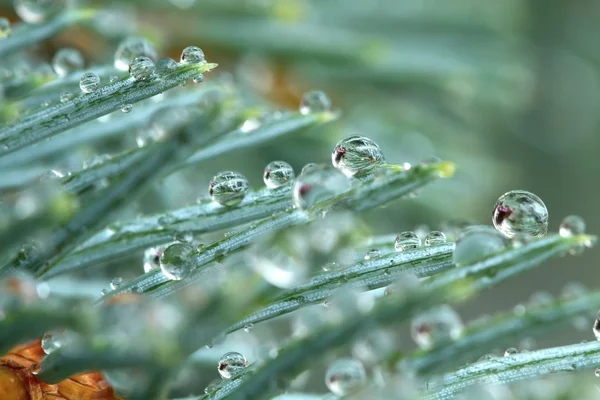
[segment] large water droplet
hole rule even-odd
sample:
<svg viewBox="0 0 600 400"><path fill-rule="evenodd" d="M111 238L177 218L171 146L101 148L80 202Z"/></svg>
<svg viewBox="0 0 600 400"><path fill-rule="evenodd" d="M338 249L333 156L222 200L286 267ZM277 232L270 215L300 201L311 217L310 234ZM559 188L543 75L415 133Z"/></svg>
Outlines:
<svg viewBox="0 0 600 400"><path fill-rule="evenodd" d="M471 264L501 250L505 249L506 245L506 239L496 230L489 226L480 225L476 226L472 226L464 230L457 241L453 255L453 263L458 266Z"/></svg>
<svg viewBox="0 0 600 400"><path fill-rule="evenodd" d="M228 352L221 357L219 361L218 368L219 373L223 379L230 379L241 372L247 367L248 363L245 357L241 354L237 352Z"/></svg>
<svg viewBox="0 0 600 400"><path fill-rule="evenodd" d="M2 39L10 36L12 32L11 26L9 21L8 19L4 17L0 17L0 39Z"/></svg>
<svg viewBox="0 0 600 400"><path fill-rule="evenodd" d="M181 280L188 276L191 271L189 263L189 257L194 250L194 249L189 243L174 243L166 248L160 257L160 267L163 274L168 278L172 280Z"/></svg>
<svg viewBox="0 0 600 400"><path fill-rule="evenodd" d="M414 340L420 348L427 349L432 347L435 343L448 340L455 340L462 334L463 328L463 324L458 314L449 305L442 305L430 309L414 318L411 324L411 334Z"/></svg>
<svg viewBox="0 0 600 400"><path fill-rule="evenodd" d="M273 161L266 166L264 171L263 178L264 182L267 187L272 189L277 188L292 182L295 176L293 168L287 163L283 161Z"/></svg>
<svg viewBox="0 0 600 400"><path fill-rule="evenodd" d="M333 166L339 169L347 176L362 175L370 172L376 167L384 163L385 161L382 151L376 143L369 138L355 135L343 139L337 143L331 156Z"/></svg>
<svg viewBox="0 0 600 400"><path fill-rule="evenodd" d="M150 80L153 76L155 69L155 65L153 61L149 57L143 56L139 56L134 59L129 65L129 72L132 77L136 80L141 81Z"/></svg>
<svg viewBox="0 0 600 400"><path fill-rule="evenodd" d="M330 111L332 106L331 101L328 96L324 92L320 91L311 91L304 94L302 98L299 110L301 114L306 115L308 114L321 112Z"/></svg>
<svg viewBox="0 0 600 400"><path fill-rule="evenodd" d="M513 190L502 195L498 200L494 208L493 217L493 223L497 230L510 239L517 234L523 233L538 237L543 236L547 233L548 223L548 211L542 200L534 194L527 191L519 190Z"/></svg>
<svg viewBox="0 0 600 400"><path fill-rule="evenodd" d="M357 360L349 358L335 360L328 368L325 377L325 383L331 392L338 396L345 396L353 393L361 389L366 383L367 377L365 369L362 363Z"/></svg>
<svg viewBox="0 0 600 400"><path fill-rule="evenodd" d="M60 339L51 332L46 332L48 333L44 334L41 340L41 346L44 353L49 354L58 349L61 347Z"/></svg>
<svg viewBox="0 0 600 400"><path fill-rule="evenodd" d="M73 48L62 48L56 52L53 58L52 62L52 66L55 72L60 76L65 76L75 71L81 70L84 66L84 59L81 53L77 50Z"/></svg>
<svg viewBox="0 0 600 400"><path fill-rule="evenodd" d="M15 0L14 3L15 11L22 20L28 23L35 24L45 21L63 11L68 6L68 0Z"/></svg>
<svg viewBox="0 0 600 400"><path fill-rule="evenodd" d="M173 72L177 69L178 65L178 63L174 60L170 58L164 58L160 60L159 60L156 65L156 73L159 77L163 77Z"/></svg>
<svg viewBox="0 0 600 400"><path fill-rule="evenodd" d="M199 47L193 46L187 46L182 52L180 62L187 64L197 64L205 62L205 58L204 53Z"/></svg>
<svg viewBox="0 0 600 400"><path fill-rule="evenodd" d="M446 237L444 233L440 231L432 231L426 236L425 241L425 246L429 246L447 243L446 242Z"/></svg>
<svg viewBox="0 0 600 400"><path fill-rule="evenodd" d="M249 189L249 185L247 179L242 175L236 172L230 171L226 171L215 175L209 185L209 194L214 201L222 205L229 206L233 206L238 204L242 201Z"/></svg>
<svg viewBox="0 0 600 400"><path fill-rule="evenodd" d="M153 61L157 60L157 53L153 44L147 39L140 37L130 37L121 41L115 53L114 62L114 66L118 69L124 71L129 71L129 66L134 59L138 57L146 57Z"/></svg>
<svg viewBox="0 0 600 400"><path fill-rule="evenodd" d="M421 246L421 239L415 232L411 231L407 231L399 234L396 238L394 244L395 250L398 252L409 250L417 248Z"/></svg>
<svg viewBox="0 0 600 400"><path fill-rule="evenodd" d="M293 198L294 204L297 208L305 210L313 206L318 203L346 192L351 188L351 183L346 176L336 169L323 165L313 165L310 167L305 167L296 180L293 189Z"/></svg>
<svg viewBox="0 0 600 400"><path fill-rule="evenodd" d="M85 93L91 93L97 90L100 84L100 78L94 73L90 72L86 72L81 76L80 81L80 86L81 90Z"/></svg>
<svg viewBox="0 0 600 400"><path fill-rule="evenodd" d="M585 233L586 229L586 225L584 220L580 217L575 215L569 215L563 219L560 226L559 231L560 236L565 237L569 237L571 236Z"/></svg>

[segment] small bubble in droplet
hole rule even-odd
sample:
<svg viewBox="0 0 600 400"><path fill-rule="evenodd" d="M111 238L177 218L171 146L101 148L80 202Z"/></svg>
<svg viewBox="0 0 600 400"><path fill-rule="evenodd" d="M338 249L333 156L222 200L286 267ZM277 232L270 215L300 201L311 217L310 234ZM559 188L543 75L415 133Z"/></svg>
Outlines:
<svg viewBox="0 0 600 400"><path fill-rule="evenodd" d="M585 233L586 229L586 225L584 220L580 217L575 215L569 215L563 219L560 226L559 231L560 236L565 237L569 237L571 236Z"/></svg>
<svg viewBox="0 0 600 400"><path fill-rule="evenodd" d="M507 348L504 353L504 357L512 356L513 355L518 354L518 350L516 348L510 347L512 348Z"/></svg>
<svg viewBox="0 0 600 400"><path fill-rule="evenodd" d="M51 332L46 332L43 336L41 340L41 347L45 354L49 354L56 350L60 348L61 346L60 340Z"/></svg>
<svg viewBox="0 0 600 400"><path fill-rule="evenodd" d="M124 113L128 113L132 111L133 105L131 104L126 104L121 107L121 111Z"/></svg>
<svg viewBox="0 0 600 400"><path fill-rule="evenodd" d="M481 225L477 225L466 228L458 238L453 255L453 261L456 266L468 265L505 249L506 247L506 239L495 229L489 226Z"/></svg>
<svg viewBox="0 0 600 400"><path fill-rule="evenodd" d="M349 179L338 170L324 165L313 165L305 168L295 181L293 189L293 197L294 205L299 209L306 210L321 202L346 192L351 188L351 183Z"/></svg>
<svg viewBox="0 0 600 400"><path fill-rule="evenodd" d="M356 392L366 385L367 379L366 371L362 363L356 359L346 358L339 359L330 364L325 375L325 381L326 385L331 392L338 396L345 396Z"/></svg>
<svg viewBox="0 0 600 400"><path fill-rule="evenodd" d="M139 56L132 60L129 66L129 72L131 76L137 81L144 81L149 80L153 77L155 70L155 65L153 61L148 57L143 56Z"/></svg>
<svg viewBox="0 0 600 400"><path fill-rule="evenodd" d="M430 246L447 243L446 242L446 237L444 233L440 231L431 231L427 236L425 240L425 246Z"/></svg>
<svg viewBox="0 0 600 400"><path fill-rule="evenodd" d="M385 163L384 155L378 145L372 140L366 137L355 135L343 139L336 144L331 156L333 166L341 171L348 176L363 175L370 172L378 166Z"/></svg>
<svg viewBox="0 0 600 400"><path fill-rule="evenodd" d="M115 53L114 63L114 67L122 71L129 71L129 66L134 59L138 57L146 57L153 61L157 59L157 54L156 50L151 42L144 38L138 37L130 37L121 41Z"/></svg>
<svg viewBox="0 0 600 400"><path fill-rule="evenodd" d="M204 81L204 77L203 74L196 74L192 79L193 82L197 84L200 83L202 83Z"/></svg>
<svg viewBox="0 0 600 400"><path fill-rule="evenodd" d="M293 181L295 176L293 168L287 162L281 161L273 161L268 164L265 168L263 175L263 179L266 186L271 189L277 188L290 183Z"/></svg>
<svg viewBox="0 0 600 400"><path fill-rule="evenodd" d="M177 69L178 65L178 63L174 60L170 58L164 58L160 60L159 60L156 65L156 73L159 77L163 77L173 72Z"/></svg>
<svg viewBox="0 0 600 400"><path fill-rule="evenodd" d="M247 367L248 363L245 357L241 354L237 352L228 352L221 357L218 364L218 371L223 379L230 379L241 372Z"/></svg>
<svg viewBox="0 0 600 400"><path fill-rule="evenodd" d="M369 249L371 250L367 250L364 257L364 260L370 260L370 259L378 257L380 254L380 250L378 249Z"/></svg>
<svg viewBox="0 0 600 400"><path fill-rule="evenodd" d="M249 189L249 185L247 179L242 175L236 172L230 171L226 171L215 175L209 185L209 194L213 201L225 206L234 206L238 204L242 201Z"/></svg>
<svg viewBox="0 0 600 400"><path fill-rule="evenodd" d="M181 280L188 276L191 271L189 261L189 257L194 250L194 249L189 243L174 243L166 248L160 257L160 267L162 272L168 279L175 280Z"/></svg>
<svg viewBox="0 0 600 400"><path fill-rule="evenodd" d="M122 277L116 277L111 281L110 286L112 290L116 290L117 289L123 285L124 281Z"/></svg>
<svg viewBox="0 0 600 400"><path fill-rule="evenodd" d="M204 53L199 47L193 46L188 46L182 51L181 56L181 60L180 58L181 63L190 64L197 64L205 62L205 58Z"/></svg>
<svg viewBox="0 0 600 400"><path fill-rule="evenodd" d="M62 48L56 52L53 58L52 62L52 66L55 72L60 76L65 76L76 71L83 69L84 65L84 59L81 53L77 50L73 48Z"/></svg>
<svg viewBox="0 0 600 400"><path fill-rule="evenodd" d="M67 6L68 0L14 0L14 7L15 11L20 18L27 23L36 24L43 22L61 13Z"/></svg>
<svg viewBox="0 0 600 400"><path fill-rule="evenodd" d="M4 17L0 17L0 39L2 39L10 36L12 32L11 26L9 21L8 19Z"/></svg>
<svg viewBox="0 0 600 400"><path fill-rule="evenodd" d="M97 90L100 84L100 78L95 74L91 72L86 72L81 76L80 81L80 89L85 93L91 93Z"/></svg>
<svg viewBox="0 0 600 400"><path fill-rule="evenodd" d="M300 108L300 113L304 115L315 113L330 111L332 106L330 98L324 92L320 91L311 91L304 94L301 101Z"/></svg>
<svg viewBox="0 0 600 400"><path fill-rule="evenodd" d="M430 348L436 343L448 340L456 340L462 334L463 328L463 324L459 315L448 305L443 305L434 307L423 313L418 315L412 320L411 327L411 334L414 340L420 348L426 349Z"/></svg>
<svg viewBox="0 0 600 400"><path fill-rule="evenodd" d="M245 325L243 329L246 332L251 332L253 330L254 326L251 322L250 324Z"/></svg>
<svg viewBox="0 0 600 400"><path fill-rule="evenodd" d="M519 233L525 233L537 237L543 236L547 233L548 225L548 211L545 205L541 199L531 192L520 190L513 190L502 195L498 200L494 208L493 215L493 224L498 231L508 238L512 238Z"/></svg>
<svg viewBox="0 0 600 400"><path fill-rule="evenodd" d="M60 102L64 104L65 103L73 99L74 95L72 93L68 92L62 92L60 96Z"/></svg>
<svg viewBox="0 0 600 400"><path fill-rule="evenodd" d="M394 244L395 250L398 252L405 251L417 248L421 246L421 239L415 232L411 231L407 231L399 234L396 238Z"/></svg>

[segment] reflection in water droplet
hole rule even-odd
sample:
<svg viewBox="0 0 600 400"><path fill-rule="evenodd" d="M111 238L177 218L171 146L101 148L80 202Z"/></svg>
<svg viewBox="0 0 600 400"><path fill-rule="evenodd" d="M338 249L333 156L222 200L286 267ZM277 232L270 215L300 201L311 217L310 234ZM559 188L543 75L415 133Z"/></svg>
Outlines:
<svg viewBox="0 0 600 400"><path fill-rule="evenodd" d="M405 251L417 248L421 246L421 238L414 232L410 231L406 231L399 234L396 238L394 244L395 250L398 252Z"/></svg>
<svg viewBox="0 0 600 400"><path fill-rule="evenodd" d="M314 166L304 168L302 173L298 177L295 182L293 190L293 197L294 205L298 208L304 210L308 209L319 203L346 192L351 188L351 183L345 175L333 168L323 165L312 165Z"/></svg>
<svg viewBox="0 0 600 400"><path fill-rule="evenodd" d="M464 230L457 240L455 249L453 255L453 261L457 266L468 265L487 257L495 253L503 250L506 246L506 240L498 231L489 226L481 225L472 226Z"/></svg>
<svg viewBox="0 0 600 400"><path fill-rule="evenodd" d="M228 352L221 357L218 364L218 369L219 373L223 379L230 379L241 372L247 367L248 363L245 357L241 354L237 352Z"/></svg>
<svg viewBox="0 0 600 400"><path fill-rule="evenodd" d="M547 233L548 223L548 211L542 200L534 194L527 191L519 190L513 190L502 195L498 200L494 208L493 217L493 222L496 229L509 239L520 233L524 233L538 237L543 236Z"/></svg>
<svg viewBox="0 0 600 400"><path fill-rule="evenodd" d="M138 37L128 37L120 43L115 53L114 62L114 67L122 71L128 71L130 63L137 57L146 57L153 61L157 60L157 54L156 50L151 42L144 38Z"/></svg>
<svg viewBox="0 0 600 400"><path fill-rule="evenodd" d="M128 113L132 111L133 107L133 105L131 104L126 104L121 107L121 111L124 113Z"/></svg>
<svg viewBox="0 0 600 400"><path fill-rule="evenodd" d="M302 98L299 110L301 114L306 115L313 113L321 112L330 111L332 106L331 101L328 96L324 92L320 91L311 91L304 94Z"/></svg>
<svg viewBox="0 0 600 400"><path fill-rule="evenodd" d="M137 81L144 81L149 80L153 77L155 70L155 65L153 61L148 57L143 56L139 56L134 59L129 65L129 72L131 76Z"/></svg>
<svg viewBox="0 0 600 400"><path fill-rule="evenodd" d="M287 163L283 161L273 161L268 164L265 168L263 175L263 179L266 186L271 189L277 188L292 182L295 176L293 168Z"/></svg>
<svg viewBox="0 0 600 400"><path fill-rule="evenodd" d="M181 280L188 276L191 271L191 266L189 262L189 257L194 250L194 249L189 243L174 243L166 248L160 257L160 267L162 272L168 279L175 280Z"/></svg>
<svg viewBox="0 0 600 400"><path fill-rule="evenodd" d="M55 72L60 76L65 76L75 71L83 69L84 65L84 59L81 53L77 50L73 48L63 48L58 50L54 56L52 61L52 65Z"/></svg>
<svg viewBox="0 0 600 400"><path fill-rule="evenodd" d="M504 353L504 356L507 357L513 355L518 354L518 350L515 348L514 348L510 347L512 348L507 348Z"/></svg>
<svg viewBox="0 0 600 400"><path fill-rule="evenodd" d="M95 74L91 72L86 72L81 76L80 81L80 89L85 93L91 93L97 90L100 84L100 78Z"/></svg>
<svg viewBox="0 0 600 400"><path fill-rule="evenodd" d="M361 389L366 384L367 378L365 369L362 363L357 360L349 358L342 358L344 359L339 359L330 364L326 372L325 378L325 382L329 390L337 396L345 396L353 393Z"/></svg>
<svg viewBox="0 0 600 400"><path fill-rule="evenodd" d="M420 348L427 349L432 347L435 343L448 340L455 340L462 334L463 328L463 323L458 314L449 305L441 305L430 309L424 313L420 314L413 319L411 325L411 334L414 340Z"/></svg>
<svg viewBox="0 0 600 400"><path fill-rule="evenodd" d="M124 281L122 277L116 277L111 281L110 286L112 290L116 290L117 289L123 285Z"/></svg>
<svg viewBox="0 0 600 400"><path fill-rule="evenodd" d="M247 179L242 175L236 172L230 171L226 171L215 175L209 185L209 194L214 201L225 206L234 206L238 204L242 201L249 189L249 185Z"/></svg>
<svg viewBox="0 0 600 400"><path fill-rule="evenodd" d="M163 77L171 73L177 69L178 65L178 63L174 60L170 58L163 58L157 62L155 71L158 76L159 77Z"/></svg>
<svg viewBox="0 0 600 400"><path fill-rule="evenodd" d="M361 136L351 136L341 140L337 143L331 156L333 166L341 171L347 176L362 175L369 173L375 168L385 162L384 156L381 150L377 144L369 138Z"/></svg>
<svg viewBox="0 0 600 400"><path fill-rule="evenodd" d="M584 220L580 217L575 215L570 215L565 217L561 223L559 230L559 234L563 237L569 237L571 236L585 233L586 229L586 225Z"/></svg>
<svg viewBox="0 0 600 400"><path fill-rule="evenodd" d="M181 60L180 58L181 63L190 64L197 64L205 62L205 58L204 53L199 47L193 46L188 46L182 51L181 56Z"/></svg>
<svg viewBox="0 0 600 400"><path fill-rule="evenodd" d="M425 244L426 246L430 246L447 243L446 242L446 237L444 233L439 231L431 231L427 236L425 240Z"/></svg>
<svg viewBox="0 0 600 400"><path fill-rule="evenodd" d="M15 11L22 20L31 24L35 24L43 22L61 13L67 6L69 0L15 0L14 5Z"/></svg>

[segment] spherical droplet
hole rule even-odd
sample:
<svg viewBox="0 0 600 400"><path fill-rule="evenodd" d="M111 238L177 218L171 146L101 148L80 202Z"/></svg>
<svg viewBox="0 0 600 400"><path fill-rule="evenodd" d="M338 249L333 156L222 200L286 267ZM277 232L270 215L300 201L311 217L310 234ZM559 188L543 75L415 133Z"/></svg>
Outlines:
<svg viewBox="0 0 600 400"><path fill-rule="evenodd" d="M502 195L498 200L494 208L493 217L493 223L497 230L507 237L511 238L520 233L524 233L538 237L543 236L547 233L548 223L548 211L542 200L534 194L527 191L519 190L513 190Z"/></svg>
<svg viewBox="0 0 600 400"><path fill-rule="evenodd" d="M600 340L600 316L598 316L595 320L593 326L593 332L597 340Z"/></svg>
<svg viewBox="0 0 600 400"><path fill-rule="evenodd" d="M49 354L58 349L61 347L61 344L57 337L51 332L46 332L48 333L44 334L41 340L41 346L43 351L47 354Z"/></svg>
<svg viewBox="0 0 600 400"><path fill-rule="evenodd" d="M129 66L134 59L138 57L146 57L153 61L157 59L157 53L153 44L147 39L140 37L130 37L121 41L115 53L114 62L114 66L118 69L124 71L129 71Z"/></svg>
<svg viewBox="0 0 600 400"><path fill-rule="evenodd" d="M245 325L243 329L246 332L251 332L253 330L254 326L251 322L250 324Z"/></svg>
<svg viewBox="0 0 600 400"><path fill-rule="evenodd" d="M124 281L122 277L116 277L111 281L110 286L112 290L116 290L117 289L123 285Z"/></svg>
<svg viewBox="0 0 600 400"><path fill-rule="evenodd" d="M180 62L188 64L197 64L205 62L205 58L204 53L199 47L193 46L187 46L182 52Z"/></svg>
<svg viewBox="0 0 600 400"><path fill-rule="evenodd" d="M586 225L584 220L580 217L575 215L569 215L563 219L560 226L559 231L560 236L565 237L569 237L571 236L585 233L586 229Z"/></svg>
<svg viewBox="0 0 600 400"><path fill-rule="evenodd" d="M370 249L366 251L364 258L364 260L369 260L378 257L380 254L380 250L378 249Z"/></svg>
<svg viewBox="0 0 600 400"><path fill-rule="evenodd" d="M200 83L202 83L204 80L204 75L202 74L196 74L192 79L193 82L197 84Z"/></svg>
<svg viewBox="0 0 600 400"><path fill-rule="evenodd" d="M52 62L52 66L55 72L60 76L65 76L75 71L81 70L84 66L84 59L81 53L77 50L73 48L62 48L56 52L53 58Z"/></svg>
<svg viewBox="0 0 600 400"><path fill-rule="evenodd" d="M97 90L100 84L100 78L94 73L90 72L86 72L81 76L80 81L80 86L81 90L85 93L91 93Z"/></svg>
<svg viewBox="0 0 600 400"><path fill-rule="evenodd" d="M420 348L426 349L430 348L436 343L448 340L455 340L462 334L463 328L463 324L459 315L449 305L443 305L434 307L423 313L418 315L412 320L411 327L411 334L414 340Z"/></svg>
<svg viewBox="0 0 600 400"><path fill-rule="evenodd" d="M218 368L219 373L223 379L230 379L242 371L247 367L248 363L245 357L241 354L237 352L229 352L224 354L219 361Z"/></svg>
<svg viewBox="0 0 600 400"><path fill-rule="evenodd" d="M189 243L174 243L166 248L160 257L160 267L163 274L168 278L172 280L181 280L188 276L191 271L188 263L190 254L195 250Z"/></svg>
<svg viewBox="0 0 600 400"><path fill-rule="evenodd" d="M121 107L121 111L124 113L128 113L132 111L133 105L131 104L126 104Z"/></svg>
<svg viewBox="0 0 600 400"><path fill-rule="evenodd" d="M177 69L178 65L178 63L174 60L170 58L163 58L156 63L156 73L159 77L163 77L173 72Z"/></svg>
<svg viewBox="0 0 600 400"><path fill-rule="evenodd" d="M365 369L362 363L357 360L349 358L343 358L335 361L327 368L325 379L326 385L331 392L338 396L345 396L353 393L361 389L366 384L367 378Z"/></svg>
<svg viewBox="0 0 600 400"><path fill-rule="evenodd" d="M333 166L339 169L347 176L362 175L370 172L376 167L386 162L385 161L382 151L376 143L369 138L355 135L343 139L336 144L331 156Z"/></svg>
<svg viewBox="0 0 600 400"><path fill-rule="evenodd" d="M425 241L425 246L429 246L447 243L446 242L446 237L444 233L440 231L432 231L426 236Z"/></svg>
<svg viewBox="0 0 600 400"><path fill-rule="evenodd" d="M45 21L61 12L66 8L68 1L66 0L15 0L14 5L15 11L21 19L27 23L36 24Z"/></svg>
<svg viewBox="0 0 600 400"><path fill-rule="evenodd" d="M40 373L42 368L40 363L35 363L30 365L30 370L33 375L36 375Z"/></svg>
<svg viewBox="0 0 600 400"><path fill-rule="evenodd" d="M155 69L155 65L153 61L149 57L143 56L139 56L132 60L132 61L129 65L129 73L135 80L140 81L150 80L154 73Z"/></svg>
<svg viewBox="0 0 600 400"><path fill-rule="evenodd" d="M11 35L12 31L9 20L8 19L4 17L0 17L0 39L5 38Z"/></svg>
<svg viewBox="0 0 600 400"><path fill-rule="evenodd" d="M510 347L512 348L507 348L504 353L504 355L505 357L510 356L517 354L518 354L518 350L516 348Z"/></svg>
<svg viewBox="0 0 600 400"><path fill-rule="evenodd" d="M303 170L303 172L299 175L294 184L293 191L293 197L294 205L298 208L304 210L314 206L318 203L346 192L351 188L351 183L346 176L336 169L323 165L314 165Z"/></svg>
<svg viewBox="0 0 600 400"><path fill-rule="evenodd" d="M332 106L331 101L328 96L324 92L320 91L311 91L304 94L302 98L299 110L301 114L306 115L313 113L323 112L330 111Z"/></svg>
<svg viewBox="0 0 600 400"><path fill-rule="evenodd" d="M453 256L453 261L455 265L460 266L470 264L487 257L506 248L506 239L496 230L490 226L480 225L472 226L464 230L457 240Z"/></svg>
<svg viewBox="0 0 600 400"><path fill-rule="evenodd" d="M398 252L415 249L421 246L421 239L415 232L411 231L407 231L399 234L396 238L394 244L395 250Z"/></svg>
<svg viewBox="0 0 600 400"><path fill-rule="evenodd" d="M71 100L74 96L72 93L68 92L62 92L60 96L60 101L61 103L65 103Z"/></svg>
<svg viewBox="0 0 600 400"><path fill-rule="evenodd" d="M273 161L266 166L264 171L263 178L265 184L268 188L272 189L280 187L287 184L291 183L295 177L294 171L292 167L287 162L281 161Z"/></svg>
<svg viewBox="0 0 600 400"><path fill-rule="evenodd" d="M238 204L242 201L249 189L249 185L247 179L242 175L236 172L230 171L226 171L215 175L209 185L209 194L213 201L226 206L233 206Z"/></svg>
<svg viewBox="0 0 600 400"><path fill-rule="evenodd" d="M600 368L596 368L594 371L594 375L597 377L600 377Z"/></svg>

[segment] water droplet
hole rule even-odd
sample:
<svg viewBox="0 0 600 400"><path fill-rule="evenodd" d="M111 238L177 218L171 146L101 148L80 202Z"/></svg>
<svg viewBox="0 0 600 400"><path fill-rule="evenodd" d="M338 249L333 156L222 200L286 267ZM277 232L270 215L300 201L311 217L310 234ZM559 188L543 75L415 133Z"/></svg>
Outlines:
<svg viewBox="0 0 600 400"><path fill-rule="evenodd" d="M425 244L426 246L430 246L447 243L446 242L446 237L444 233L440 231L431 231L427 236L425 239Z"/></svg>
<svg viewBox="0 0 600 400"><path fill-rule="evenodd" d="M471 264L490 255L503 250L506 246L506 239L496 230L490 226L478 225L465 229L456 242L456 246L453 255L453 261L455 265L459 266Z"/></svg>
<svg viewBox="0 0 600 400"><path fill-rule="evenodd" d="M561 298L566 299L574 299L579 298L583 296L588 293L588 289L580 282L570 282L565 285L561 291Z"/></svg>
<svg viewBox="0 0 600 400"><path fill-rule="evenodd" d="M326 385L331 392L338 396L345 396L353 393L361 389L366 384L367 378L365 369L362 363L357 360L349 358L342 358L344 359L339 359L330 364L326 371L325 380Z"/></svg>
<svg viewBox="0 0 600 400"><path fill-rule="evenodd" d="M52 62L52 66L55 72L60 76L65 76L76 71L83 69L84 65L84 59L81 53L77 50L73 48L62 48L56 52L53 58Z"/></svg>
<svg viewBox="0 0 600 400"><path fill-rule="evenodd" d="M147 39L139 37L130 37L121 41L115 53L114 66L118 69L124 71L129 71L129 66L134 59L138 57L146 57L153 61L157 59L157 53L153 44Z"/></svg>
<svg viewBox="0 0 600 400"><path fill-rule="evenodd" d="M46 171L40 175L40 181L50 181L59 179L65 176L64 175L63 173L57 170L48 170L50 171Z"/></svg>
<svg viewBox="0 0 600 400"><path fill-rule="evenodd" d="M411 231L407 231L399 234L396 238L394 244L395 250L398 252L415 249L421 246L421 239L415 232Z"/></svg>
<svg viewBox="0 0 600 400"><path fill-rule="evenodd" d="M560 226L559 231L560 236L565 237L569 237L571 236L585 233L586 229L586 225L584 220L580 217L575 215L569 215L563 219Z"/></svg>
<svg viewBox="0 0 600 400"><path fill-rule="evenodd" d="M332 106L330 98L324 92L320 91L311 91L304 94L302 98L299 110L301 114L306 115L313 113L323 112L330 111Z"/></svg>
<svg viewBox="0 0 600 400"><path fill-rule="evenodd" d="M246 332L251 332L253 330L254 326L251 322L250 324L245 325L243 329Z"/></svg>
<svg viewBox="0 0 600 400"><path fill-rule="evenodd" d="M15 11L20 18L27 23L34 24L40 23L47 20L63 11L67 7L68 0L15 0L14 5Z"/></svg>
<svg viewBox="0 0 600 400"><path fill-rule="evenodd" d="M124 281L122 277L116 277L111 281L110 286L112 290L116 290L117 289L123 285Z"/></svg>
<svg viewBox="0 0 600 400"><path fill-rule="evenodd" d="M343 267L342 265L335 262L330 262L322 266L322 270L326 272L341 270Z"/></svg>
<svg viewBox="0 0 600 400"><path fill-rule="evenodd" d="M364 260L370 260L370 259L378 257L380 254L380 250L378 249L369 249L371 250L367 250L364 257Z"/></svg>
<svg viewBox="0 0 600 400"><path fill-rule="evenodd" d="M102 295L100 296L105 296L109 293L108 289L102 289L100 294Z"/></svg>
<svg viewBox="0 0 600 400"><path fill-rule="evenodd" d="M64 104L65 103L73 99L74 95L72 93L68 92L62 92L60 96L60 102Z"/></svg>
<svg viewBox="0 0 600 400"><path fill-rule="evenodd" d="M11 26L9 21L8 19L4 17L0 17L0 39L2 39L10 36L12 32Z"/></svg>
<svg viewBox="0 0 600 400"><path fill-rule="evenodd" d="M60 340L51 332L47 332L49 333L44 334L41 340L41 346L44 353L49 354L56 350L60 348L61 346Z"/></svg>
<svg viewBox="0 0 600 400"><path fill-rule="evenodd" d="M600 340L600 316L598 316L595 320L593 326L593 332L597 340Z"/></svg>
<svg viewBox="0 0 600 400"><path fill-rule="evenodd" d="M219 373L223 379L230 379L241 372L247 367L248 363L245 357L241 354L237 352L228 352L221 357L218 364L218 369Z"/></svg>
<svg viewBox="0 0 600 400"><path fill-rule="evenodd" d="M273 161L266 166L263 174L263 178L264 182L267 187L272 189L277 188L292 182L295 176L293 168L287 162L281 161Z"/></svg>
<svg viewBox="0 0 600 400"><path fill-rule="evenodd" d="M124 113L128 113L132 111L133 105L131 104L126 104L121 107L121 111Z"/></svg>
<svg viewBox="0 0 600 400"><path fill-rule="evenodd" d="M194 237L193 233L189 232L179 232L175 234L175 240L181 242L193 243Z"/></svg>
<svg viewBox="0 0 600 400"><path fill-rule="evenodd" d="M600 368L596 368L594 371L594 375L597 377L600 377Z"/></svg>
<svg viewBox="0 0 600 400"><path fill-rule="evenodd" d="M181 280L188 276L191 271L188 258L195 249L188 243L174 243L166 248L160 257L160 267L163 274L168 278L172 280Z"/></svg>
<svg viewBox="0 0 600 400"><path fill-rule="evenodd" d="M149 80L153 77L155 70L155 65L153 61L149 57L143 56L139 56L134 59L129 65L129 73L135 80L140 81L144 81Z"/></svg>
<svg viewBox="0 0 600 400"><path fill-rule="evenodd" d="M526 244L530 242L535 238L531 235L526 233L519 233L512 237L510 243L513 248L519 248L526 245Z"/></svg>
<svg viewBox="0 0 600 400"><path fill-rule="evenodd" d="M204 391L206 395L212 396L210 395L214 394L217 390L217 385L211 383L206 387Z"/></svg>
<svg viewBox="0 0 600 400"><path fill-rule="evenodd" d="M91 93L97 90L100 84L100 78L95 74L91 72L86 72L81 76L80 81L80 86L81 90L85 93Z"/></svg>
<svg viewBox="0 0 600 400"><path fill-rule="evenodd" d="M513 355L518 354L518 350L516 348L510 347L512 348L507 348L504 353L504 357L512 356Z"/></svg>
<svg viewBox="0 0 600 400"><path fill-rule="evenodd" d="M204 81L204 77L203 74L196 74L192 79L193 82L197 84L200 83L202 83Z"/></svg>
<svg viewBox="0 0 600 400"><path fill-rule="evenodd" d="M156 65L156 73L159 77L163 77L171 73L177 69L178 65L178 63L174 60L170 58L164 58L160 60L159 60Z"/></svg>
<svg viewBox="0 0 600 400"><path fill-rule="evenodd" d="M520 233L525 233L537 237L543 236L547 233L548 223L548 211L542 200L534 194L527 191L519 190L513 190L502 195L498 200L494 208L493 217L493 223L496 229L509 239Z"/></svg>
<svg viewBox="0 0 600 400"><path fill-rule="evenodd" d="M42 368L40 363L35 363L30 365L30 370L33 375L36 375L40 373Z"/></svg>
<svg viewBox="0 0 600 400"><path fill-rule="evenodd" d="M369 138L355 135L343 139L337 143L331 156L333 167L340 169L346 176L363 175L370 172L376 167L386 162L385 161L382 151L376 143Z"/></svg>
<svg viewBox="0 0 600 400"><path fill-rule="evenodd" d="M348 191L351 187L351 183L346 176L336 169L323 165L314 165L310 167L305 167L294 183L293 192L293 197L294 205L298 208L304 210L312 207L318 203L331 198Z"/></svg>
<svg viewBox="0 0 600 400"><path fill-rule="evenodd" d="M420 348L426 349L430 348L436 343L448 340L455 340L462 334L463 328L463 323L458 314L449 305L442 305L430 309L414 318L411 324L411 334L414 340Z"/></svg>
<svg viewBox="0 0 600 400"><path fill-rule="evenodd" d="M91 157L87 160L84 161L82 165L83 169L87 169L95 167L104 163L108 161L112 158L109 154L96 154Z"/></svg>
<svg viewBox="0 0 600 400"><path fill-rule="evenodd" d="M180 58L181 63L190 64L197 64L205 62L205 58L204 53L199 47L193 46L188 46L182 51L181 56L181 60Z"/></svg>
<svg viewBox="0 0 600 400"><path fill-rule="evenodd" d="M238 204L242 201L249 189L249 185L247 179L242 175L236 172L230 171L226 171L215 175L209 185L209 194L214 202L227 206L233 206Z"/></svg>

